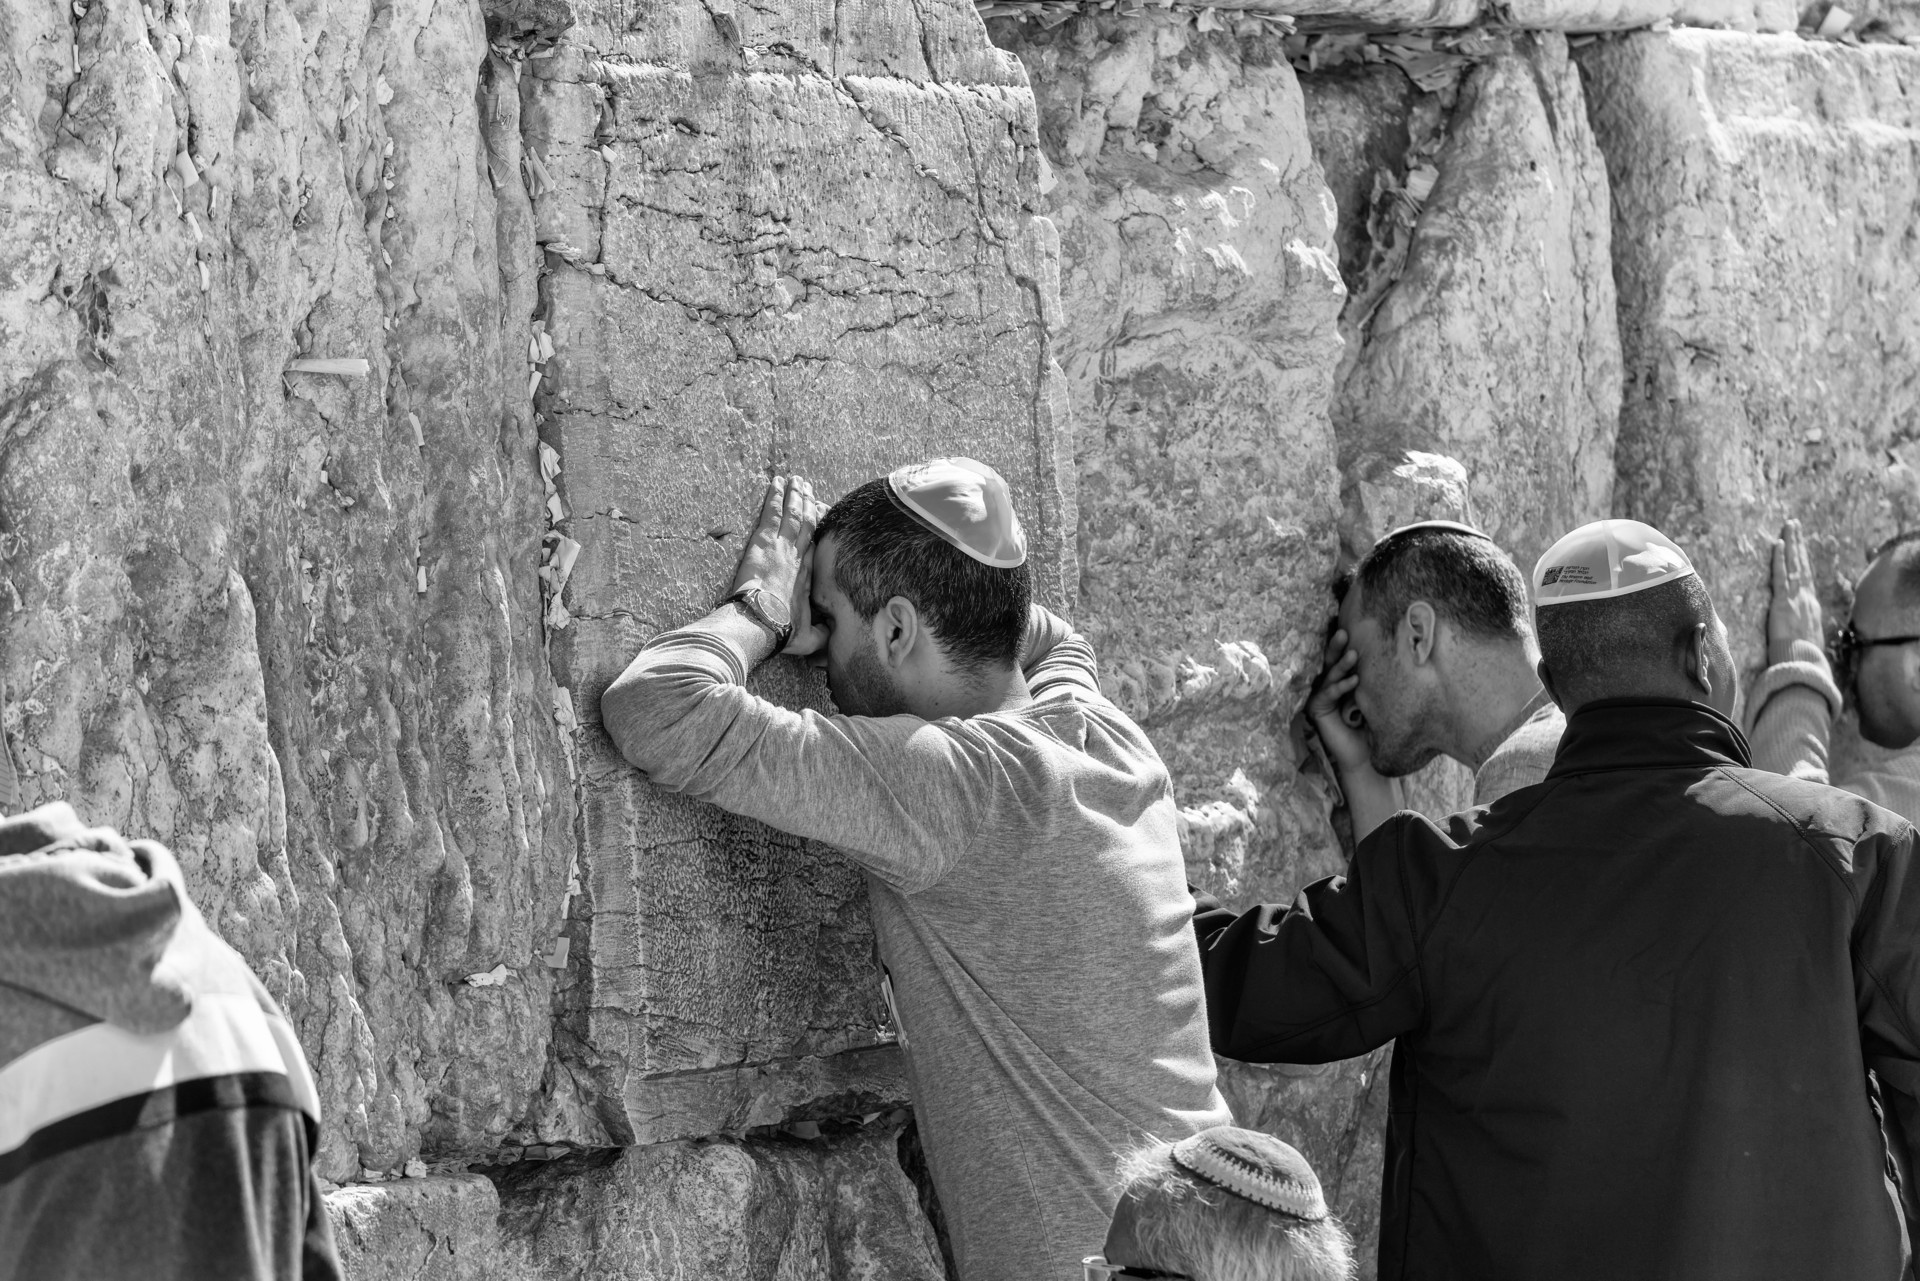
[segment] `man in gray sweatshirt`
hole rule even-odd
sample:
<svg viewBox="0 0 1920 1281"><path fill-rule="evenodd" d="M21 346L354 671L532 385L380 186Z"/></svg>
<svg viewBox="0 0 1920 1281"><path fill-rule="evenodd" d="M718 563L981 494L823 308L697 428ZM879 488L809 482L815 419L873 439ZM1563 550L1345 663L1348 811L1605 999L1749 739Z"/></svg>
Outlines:
<svg viewBox="0 0 1920 1281"><path fill-rule="evenodd" d="M0 1281L338 1281L342 1273L311 1161L319 1116L314 1084L292 1028L240 955L213 933L189 899L179 865L162 846L83 825L69 805L56 803L0 821Z"/></svg>
<svg viewBox="0 0 1920 1281"><path fill-rule="evenodd" d="M890 982L915 1104L962 1281L1078 1281L1078 1260L1106 1232L1117 1156L1149 1137L1172 1141L1231 1119L1216 1087L1170 779L1147 736L1100 693L1088 644L1031 601L1024 540L1003 479L981 464L957 458L903 469L857 488L825 516L805 480L776 478L727 598L702 620L654 638L602 698L603 723L628 760L657 784L837 848L867 871L876 935ZM823 665L839 716L788 710L746 692L748 671L780 651Z"/></svg>

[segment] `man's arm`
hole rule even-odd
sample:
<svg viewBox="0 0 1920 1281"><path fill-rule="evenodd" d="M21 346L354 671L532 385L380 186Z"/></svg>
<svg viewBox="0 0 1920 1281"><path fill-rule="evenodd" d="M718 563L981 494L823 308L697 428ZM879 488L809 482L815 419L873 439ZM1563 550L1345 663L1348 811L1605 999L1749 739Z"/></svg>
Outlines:
<svg viewBox="0 0 1920 1281"><path fill-rule="evenodd" d="M1201 952L1213 1049L1227 1057L1250 1062L1317 1063L1358 1056L1418 1026L1424 999L1408 911L1389 888L1400 883L1394 867L1410 826L1423 820L1410 816L1378 827L1359 847L1347 876L1327 878L1305 888L1290 908L1264 904L1236 916L1208 896L1198 896L1194 924Z"/></svg>
<svg viewBox="0 0 1920 1281"><path fill-rule="evenodd" d="M1823 783L1828 782L1830 724L1843 702L1822 648L1823 631L1822 616L1803 533L1797 520L1788 520L1772 551L1771 596L1767 623L1769 664L1747 693L1748 734L1755 767Z"/></svg>
<svg viewBox="0 0 1920 1281"><path fill-rule="evenodd" d="M722 606L691 625L654 638L601 698L602 723L629 763L646 772L652 782L788 832L833 844L895 886L912 893L936 883L975 835L991 802L993 773L980 742L949 727L911 717L851 718L785 709L742 688L750 670L773 654L774 633L738 606ZM752 580L785 600L805 600L807 549L815 514L810 492L795 501L797 483L770 497L736 578L736 587ZM804 614L795 610L796 636L785 652L803 654L818 646Z"/></svg>
<svg viewBox="0 0 1920 1281"><path fill-rule="evenodd" d="M1358 652L1349 645L1345 630L1336 630L1328 641L1327 666L1308 700L1307 711L1313 726L1337 772L1351 820L1356 844L1403 807L1391 781L1372 768L1369 746L1362 731L1345 720L1346 700L1358 684Z"/></svg>
<svg viewBox="0 0 1920 1281"><path fill-rule="evenodd" d="M1031 607L1028 628L1020 650L1021 669L1033 697L1038 698L1061 686L1072 686L1095 697L1103 697L1098 683L1097 660L1090 643L1075 631L1070 624L1036 603Z"/></svg>

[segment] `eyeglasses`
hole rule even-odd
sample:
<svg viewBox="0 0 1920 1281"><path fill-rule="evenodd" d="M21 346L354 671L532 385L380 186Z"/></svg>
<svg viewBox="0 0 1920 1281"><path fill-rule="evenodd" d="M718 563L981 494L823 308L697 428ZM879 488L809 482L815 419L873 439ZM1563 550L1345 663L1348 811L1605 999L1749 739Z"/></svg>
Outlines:
<svg viewBox="0 0 1920 1281"><path fill-rule="evenodd" d="M1834 642L1832 652L1840 685L1843 689L1849 685L1862 650L1872 647L1902 645L1920 641L1920 635L1910 635L1869 638L1861 637L1850 621L1838 634Z"/></svg>
<svg viewBox="0 0 1920 1281"><path fill-rule="evenodd" d="M1147 1268L1110 1264L1100 1254L1083 1258L1084 1281L1108 1281L1112 1278L1135 1278L1158 1279L1162 1281L1193 1281L1185 1274Z"/></svg>

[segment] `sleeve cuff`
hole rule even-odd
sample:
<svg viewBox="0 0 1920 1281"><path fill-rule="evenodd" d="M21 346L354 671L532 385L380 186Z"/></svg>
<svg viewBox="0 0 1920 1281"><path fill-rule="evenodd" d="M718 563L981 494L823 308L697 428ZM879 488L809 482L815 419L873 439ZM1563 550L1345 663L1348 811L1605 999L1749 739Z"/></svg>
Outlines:
<svg viewBox="0 0 1920 1281"><path fill-rule="evenodd" d="M1840 716L1843 700L1825 655L1816 644L1802 640L1793 643L1789 660L1766 667L1749 691L1747 702L1747 732L1752 733L1769 700L1782 690L1791 686L1803 686L1816 692L1826 701L1830 718Z"/></svg>

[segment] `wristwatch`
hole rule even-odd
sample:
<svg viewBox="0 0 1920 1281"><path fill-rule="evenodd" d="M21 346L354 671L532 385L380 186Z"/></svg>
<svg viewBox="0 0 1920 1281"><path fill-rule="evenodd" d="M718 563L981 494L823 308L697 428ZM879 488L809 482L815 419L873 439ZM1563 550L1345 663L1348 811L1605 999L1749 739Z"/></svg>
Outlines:
<svg viewBox="0 0 1920 1281"><path fill-rule="evenodd" d="M775 652L785 649L794 632L790 606L757 584L738 589L725 598L720 604L737 603L758 621L772 630L775 635Z"/></svg>

